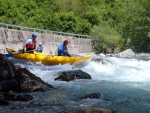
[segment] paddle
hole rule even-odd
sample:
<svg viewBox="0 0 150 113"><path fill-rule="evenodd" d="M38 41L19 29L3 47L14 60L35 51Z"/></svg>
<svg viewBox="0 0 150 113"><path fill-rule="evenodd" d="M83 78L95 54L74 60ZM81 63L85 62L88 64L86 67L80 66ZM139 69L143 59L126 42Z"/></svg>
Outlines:
<svg viewBox="0 0 150 113"><path fill-rule="evenodd" d="M4 56L8 58L13 57L13 54L4 54Z"/></svg>
<svg viewBox="0 0 150 113"><path fill-rule="evenodd" d="M4 54L5 57L10 58L14 56L14 54L9 53L8 54ZM24 53L32 53L33 55L34 51L35 50L30 50L32 51L25 51ZM22 51L18 51L20 52L15 54L16 55L17 54L21 54L22 53L23 55L23 52Z"/></svg>
<svg viewBox="0 0 150 113"><path fill-rule="evenodd" d="M9 54L4 54L5 57L10 58L17 54L21 54L28 53L38 55L36 54L42 54L40 52L36 52L35 50L32 50L28 51L23 51L25 52L19 51L19 52L15 54L7 53ZM46 53L42 53L43 56L44 55L48 55Z"/></svg>

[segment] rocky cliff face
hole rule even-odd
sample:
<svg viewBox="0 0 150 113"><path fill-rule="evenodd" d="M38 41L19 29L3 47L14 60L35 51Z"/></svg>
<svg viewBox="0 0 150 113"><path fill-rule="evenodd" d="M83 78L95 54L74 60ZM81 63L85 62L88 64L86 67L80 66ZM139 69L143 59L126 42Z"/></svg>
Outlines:
<svg viewBox="0 0 150 113"><path fill-rule="evenodd" d="M92 52L92 49L91 40L89 39L78 38L66 36L57 35L47 34L37 33L38 34L37 43L38 46L38 43L43 43L44 48L43 52L48 53L46 54L56 55L57 53L57 49L58 45L62 43L64 41L62 40L68 39L70 42L69 46L68 44L68 49L71 54L88 53ZM0 53L6 53L8 52L4 49L7 47L7 48L11 48L15 50L22 49L23 45L29 37L30 39L31 37L32 32L26 31L17 30L9 29L0 28Z"/></svg>

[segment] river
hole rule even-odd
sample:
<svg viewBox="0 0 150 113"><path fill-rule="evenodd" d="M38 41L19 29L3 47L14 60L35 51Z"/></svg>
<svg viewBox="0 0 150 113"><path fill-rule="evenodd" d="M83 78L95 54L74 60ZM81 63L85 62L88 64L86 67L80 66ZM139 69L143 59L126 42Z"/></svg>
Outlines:
<svg viewBox="0 0 150 113"><path fill-rule="evenodd" d="M39 63L35 64L18 60L11 60L15 62L14 63L26 68L34 74L39 77L44 81L50 84L57 89L42 93L31 93L33 96L36 95L34 99L30 102L24 102L17 104L18 103L13 104L12 102L10 106L0 107L0 112L7 113L11 112L11 113L15 112L22 113L30 113L28 112L37 113L67 113L74 109L83 108L105 108L109 109L115 113L150 113L150 54L137 54L136 57L128 58L106 57L102 57L102 59L105 63L89 61L84 65L79 67L81 70L90 74L92 78L91 80L77 80L68 82L62 81L55 81L54 79L56 78L59 71L72 70L78 68L68 64L63 65L47 66L42 65ZM99 93L103 96L99 99L79 99L83 96L92 93Z"/></svg>

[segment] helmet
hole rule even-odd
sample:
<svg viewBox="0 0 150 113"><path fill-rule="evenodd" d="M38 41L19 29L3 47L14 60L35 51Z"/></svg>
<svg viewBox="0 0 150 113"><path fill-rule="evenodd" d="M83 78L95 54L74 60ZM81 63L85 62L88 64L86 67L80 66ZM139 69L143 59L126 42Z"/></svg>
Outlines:
<svg viewBox="0 0 150 113"><path fill-rule="evenodd" d="M42 45L42 43L38 43L41 45Z"/></svg>
<svg viewBox="0 0 150 113"><path fill-rule="evenodd" d="M37 34L36 33L32 33L32 37L37 37Z"/></svg>
<svg viewBox="0 0 150 113"><path fill-rule="evenodd" d="M64 40L63 42L64 44L68 44L70 42L68 40Z"/></svg>

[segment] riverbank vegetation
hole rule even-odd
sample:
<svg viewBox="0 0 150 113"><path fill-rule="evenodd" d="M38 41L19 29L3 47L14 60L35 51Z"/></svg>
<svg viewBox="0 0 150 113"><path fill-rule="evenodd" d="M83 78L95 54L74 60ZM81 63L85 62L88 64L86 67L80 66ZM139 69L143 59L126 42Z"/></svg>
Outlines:
<svg viewBox="0 0 150 113"><path fill-rule="evenodd" d="M90 35L94 41L93 50L101 52L109 52L110 49L111 52L123 50L129 48L133 49L136 52L150 52L150 7L149 9L150 4L149 0L0 0L0 22L5 23L18 25L44 29L58 31L73 33L78 34Z"/></svg>

